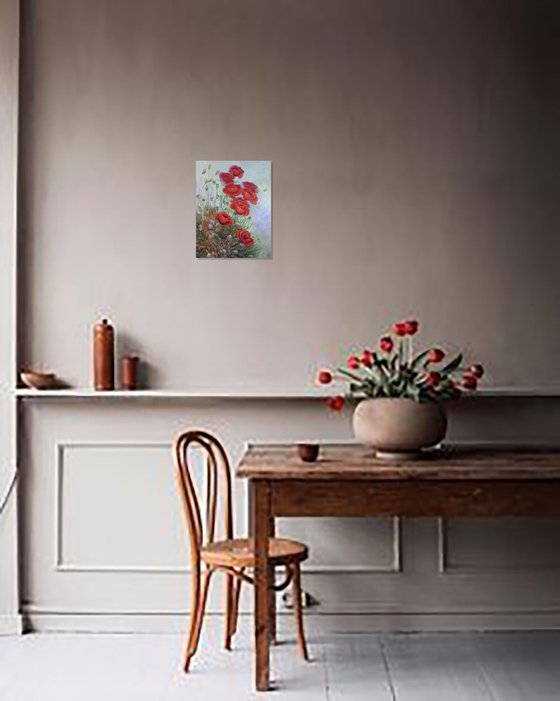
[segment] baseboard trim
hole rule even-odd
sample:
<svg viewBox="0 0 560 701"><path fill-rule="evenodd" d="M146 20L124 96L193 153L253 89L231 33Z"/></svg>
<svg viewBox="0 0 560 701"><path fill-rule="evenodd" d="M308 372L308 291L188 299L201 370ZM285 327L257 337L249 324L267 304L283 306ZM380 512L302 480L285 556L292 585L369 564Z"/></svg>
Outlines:
<svg viewBox="0 0 560 701"><path fill-rule="evenodd" d="M0 614L0 635L21 635L23 631L23 620L21 615L17 614Z"/></svg>
<svg viewBox="0 0 560 701"><path fill-rule="evenodd" d="M446 631L497 630L560 630L560 611L541 611L488 613L468 612L433 613L403 612L356 614L316 614L309 612L305 617L306 628L310 635L353 633ZM24 615L24 629L30 632L134 633L167 633L182 632L187 628L189 620L188 614L134 613L129 614L109 613L102 614L29 612ZM289 630L293 628L292 615L283 613L279 617L279 628ZM251 614L242 614L243 625L250 625ZM220 622L222 614L206 614L216 622Z"/></svg>

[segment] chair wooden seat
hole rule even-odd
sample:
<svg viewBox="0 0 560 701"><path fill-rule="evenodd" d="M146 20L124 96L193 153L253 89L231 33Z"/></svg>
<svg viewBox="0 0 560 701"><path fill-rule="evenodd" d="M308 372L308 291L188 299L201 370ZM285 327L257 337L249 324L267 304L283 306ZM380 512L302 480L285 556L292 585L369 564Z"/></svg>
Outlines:
<svg viewBox="0 0 560 701"><path fill-rule="evenodd" d="M231 567L253 568L255 559L253 539L232 539L210 543L201 549L201 560L209 565ZM308 551L305 545L297 541L280 538L270 538L269 543L269 556L271 563L275 566L280 566L302 562L308 558Z"/></svg>

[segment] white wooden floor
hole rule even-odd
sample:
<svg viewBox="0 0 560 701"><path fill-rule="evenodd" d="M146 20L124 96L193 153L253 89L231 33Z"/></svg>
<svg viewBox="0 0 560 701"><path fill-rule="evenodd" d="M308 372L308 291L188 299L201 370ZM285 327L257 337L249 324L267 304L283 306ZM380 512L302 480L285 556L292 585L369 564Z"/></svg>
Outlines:
<svg viewBox="0 0 560 701"><path fill-rule="evenodd" d="M556 701L560 698L560 632L509 633L344 635L330 636L309 641L314 660L309 665L299 660L293 642L279 645L273 652L274 672L279 679L277 691L268 695L272 700L335 701L367 699L371 701ZM216 699L233 701L268 697L252 691L252 661L248 631L242 631L236 650L230 653L216 649L212 627L188 677L179 671L181 639L175 635L44 634L0 638L0 700L5 701L163 701Z"/></svg>

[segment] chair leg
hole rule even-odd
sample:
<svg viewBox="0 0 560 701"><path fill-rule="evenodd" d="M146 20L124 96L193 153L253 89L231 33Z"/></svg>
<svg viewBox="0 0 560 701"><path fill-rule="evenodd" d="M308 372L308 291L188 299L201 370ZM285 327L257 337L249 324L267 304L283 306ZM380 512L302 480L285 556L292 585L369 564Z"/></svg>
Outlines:
<svg viewBox="0 0 560 701"><path fill-rule="evenodd" d="M235 587L234 576L230 574L226 574L226 608L225 643L224 645L226 650L231 650L231 641L233 633L233 625L234 603L234 598L235 594L234 587Z"/></svg>
<svg viewBox="0 0 560 701"><path fill-rule="evenodd" d="M301 573L299 562L292 566L293 580L292 588L294 601L294 610L296 621L296 633L298 646L304 660L309 661L309 659L304 631L302 604Z"/></svg>
<svg viewBox="0 0 560 701"><path fill-rule="evenodd" d="M241 578L238 578L235 583L234 600L232 615L232 637L237 631L238 618L239 606L240 594L243 581ZM245 569L246 568L241 568L239 573L243 574Z"/></svg>
<svg viewBox="0 0 560 701"><path fill-rule="evenodd" d="M189 672L190 662L198 647L210 581L213 570L207 570L204 574L204 579L201 592L200 583L200 575L195 579L193 577L193 609L191 613L191 623L189 640L185 654L184 669L185 672Z"/></svg>

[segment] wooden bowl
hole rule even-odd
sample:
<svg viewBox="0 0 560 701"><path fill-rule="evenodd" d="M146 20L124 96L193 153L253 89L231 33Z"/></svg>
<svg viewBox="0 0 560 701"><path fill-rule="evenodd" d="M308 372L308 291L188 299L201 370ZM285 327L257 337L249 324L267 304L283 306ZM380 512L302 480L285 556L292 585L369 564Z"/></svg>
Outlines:
<svg viewBox="0 0 560 701"><path fill-rule="evenodd" d="M30 370L28 371L21 371L20 376L21 380L28 388L40 390L45 389L50 389L55 387L57 382L55 373L49 373Z"/></svg>

